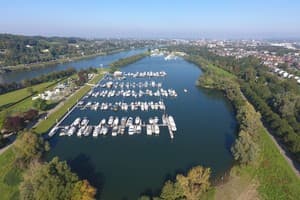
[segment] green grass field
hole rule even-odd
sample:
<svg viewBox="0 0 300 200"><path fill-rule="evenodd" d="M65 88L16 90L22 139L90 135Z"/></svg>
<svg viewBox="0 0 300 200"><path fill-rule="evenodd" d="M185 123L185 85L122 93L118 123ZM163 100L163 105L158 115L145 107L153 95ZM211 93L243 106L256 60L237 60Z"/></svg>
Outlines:
<svg viewBox="0 0 300 200"><path fill-rule="evenodd" d="M19 199L19 190L18 188L21 181L22 180L21 171L17 169L14 165L14 160L15 156L12 148L10 148L4 152L0 157L0 193L1 199L8 199L12 200L15 199Z"/></svg>
<svg viewBox="0 0 300 200"><path fill-rule="evenodd" d="M41 134L45 133L55 124L57 120L61 119L68 111L68 109L71 109L91 88L92 87L88 85L84 85L83 87L79 89L76 93L69 97L60 108L56 110L45 120L41 121L38 125L34 130L36 133ZM102 72L100 71L89 83L95 84L96 83L103 77L104 73L102 70Z"/></svg>
<svg viewBox="0 0 300 200"><path fill-rule="evenodd" d="M295 174L292 170L271 139L268 132L265 129L261 130L260 148L261 148L262 160L260 164L257 168L256 174L259 181L260 185L258 189L263 199L268 199L287 200L298 199L300 196L300 180Z"/></svg>
<svg viewBox="0 0 300 200"><path fill-rule="evenodd" d="M21 89L4 94L0 95L0 108L3 107L9 108L10 106L11 105L24 99L32 95L28 90L28 88L24 88L22 89ZM33 92L37 93L41 91L43 91L52 84L55 83L54 81L52 82L48 82L35 85L31 87L33 91Z"/></svg>

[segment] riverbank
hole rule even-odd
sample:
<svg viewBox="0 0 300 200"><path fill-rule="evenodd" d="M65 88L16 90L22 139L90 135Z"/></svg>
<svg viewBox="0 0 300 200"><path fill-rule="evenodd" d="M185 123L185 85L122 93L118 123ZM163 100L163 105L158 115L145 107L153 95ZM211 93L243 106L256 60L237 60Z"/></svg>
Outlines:
<svg viewBox="0 0 300 200"><path fill-rule="evenodd" d="M246 165L240 165L236 164L230 171L227 181L220 181L220 184L216 188L216 199L267 199L297 199L300 194L300 180L286 159L281 153L281 151L270 137L270 134L263 125L259 115L252 115L251 119L257 122L255 132L255 142L258 146L259 150L259 156L253 163ZM243 109L247 111L246 113L256 113L254 108L243 95L239 86L239 84L235 76L224 70L211 64L207 61L200 57L194 56L196 57L187 57L186 59L202 68L204 72L204 74L198 82L200 86L224 91L226 95L237 109ZM237 118L240 124L240 127L248 123ZM241 102L245 100L245 104Z"/></svg>
<svg viewBox="0 0 300 200"><path fill-rule="evenodd" d="M63 58L46 62L40 63L26 64L22 64L14 66L8 66L1 69L0 70L0 74L10 73L18 71L26 71L31 70L37 68L41 68L50 67L54 65L66 63L74 61L77 61L95 57L99 56L103 56L118 53L129 49L118 49L108 52L103 52L95 54L79 56L75 57L67 58Z"/></svg>
<svg viewBox="0 0 300 200"><path fill-rule="evenodd" d="M120 59L110 64L110 72L112 72L116 71L121 67L123 67L136 62L144 58L150 54L148 52L144 52L146 53L143 53L135 55Z"/></svg>

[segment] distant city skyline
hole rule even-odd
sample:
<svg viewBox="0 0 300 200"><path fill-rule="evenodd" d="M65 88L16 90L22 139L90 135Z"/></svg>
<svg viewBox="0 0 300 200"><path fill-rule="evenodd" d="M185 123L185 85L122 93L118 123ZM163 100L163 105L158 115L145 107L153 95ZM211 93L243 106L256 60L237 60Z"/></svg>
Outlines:
<svg viewBox="0 0 300 200"><path fill-rule="evenodd" d="M210 1L206 0L202 1L190 0L167 0L161 1L157 0L147 1L129 0L123 1L119 0L99 1L93 0L85 1L69 0L61 1L55 0L44 2L46 1L29 0L25 1L17 0L13 1L1 0L0 33L5 33L31 35L56 36L69 36L89 38L204 38L227 39L248 39L253 38L257 39L274 38L300 38L300 1L294 0L268 0L262 1L256 0L248 1L228 0Z"/></svg>

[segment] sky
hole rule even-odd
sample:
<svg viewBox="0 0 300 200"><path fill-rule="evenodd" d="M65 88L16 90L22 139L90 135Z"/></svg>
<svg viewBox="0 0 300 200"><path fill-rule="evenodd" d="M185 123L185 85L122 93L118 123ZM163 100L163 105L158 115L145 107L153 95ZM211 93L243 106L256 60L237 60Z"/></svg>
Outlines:
<svg viewBox="0 0 300 200"><path fill-rule="evenodd" d="M300 0L42 0L0 0L0 33L9 33L27 35L62 36L72 36L88 38L200 38L274 38L300 38Z"/></svg>

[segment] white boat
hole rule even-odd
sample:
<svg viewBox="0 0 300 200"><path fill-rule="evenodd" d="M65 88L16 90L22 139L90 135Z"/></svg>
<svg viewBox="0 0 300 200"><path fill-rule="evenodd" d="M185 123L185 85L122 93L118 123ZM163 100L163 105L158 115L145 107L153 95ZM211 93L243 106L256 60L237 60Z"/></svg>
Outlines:
<svg viewBox="0 0 300 200"><path fill-rule="evenodd" d="M108 121L108 125L112 125L114 120L114 117L112 116L110 116Z"/></svg>
<svg viewBox="0 0 300 200"><path fill-rule="evenodd" d="M67 134L69 127L70 126L64 126L66 127L62 128L59 134L59 136L63 136L67 135Z"/></svg>
<svg viewBox="0 0 300 200"><path fill-rule="evenodd" d="M129 117L127 121L126 126L131 126L133 123L133 118L131 117Z"/></svg>
<svg viewBox="0 0 300 200"><path fill-rule="evenodd" d="M167 118L166 120L167 117L164 113L162 116L162 121L165 126L167 123Z"/></svg>
<svg viewBox="0 0 300 200"><path fill-rule="evenodd" d="M77 118L76 118L72 124L72 126L78 126L80 124L81 120L81 118L79 117Z"/></svg>
<svg viewBox="0 0 300 200"><path fill-rule="evenodd" d="M139 116L138 115L135 119L135 123L136 125L141 124L141 120Z"/></svg>
<svg viewBox="0 0 300 200"><path fill-rule="evenodd" d="M90 121L86 118L84 118L81 122L81 126L87 126L89 122Z"/></svg>
<svg viewBox="0 0 300 200"><path fill-rule="evenodd" d="M157 135L159 135L160 131L159 126L155 124L154 127L154 133Z"/></svg>
<svg viewBox="0 0 300 200"><path fill-rule="evenodd" d="M108 128L105 126L103 126L100 131L100 134L105 135L108 133Z"/></svg>
<svg viewBox="0 0 300 200"><path fill-rule="evenodd" d="M149 118L149 124L153 124L154 122L155 121L151 118Z"/></svg>
<svg viewBox="0 0 300 200"><path fill-rule="evenodd" d="M72 136L76 131L76 127L72 126L68 131L67 134L68 136Z"/></svg>
<svg viewBox="0 0 300 200"><path fill-rule="evenodd" d="M153 120L153 123L157 124L159 121L159 119L156 115Z"/></svg>
<svg viewBox="0 0 300 200"><path fill-rule="evenodd" d="M113 126L117 126L119 123L119 119L120 118L116 117L113 122Z"/></svg>
<svg viewBox="0 0 300 200"><path fill-rule="evenodd" d="M102 119L100 122L101 125L104 125L106 123L106 119Z"/></svg>
<svg viewBox="0 0 300 200"><path fill-rule="evenodd" d="M87 126L85 130L84 131L83 135L85 136L89 136L92 132L93 131L93 127L91 126Z"/></svg>
<svg viewBox="0 0 300 200"><path fill-rule="evenodd" d="M171 116L168 117L168 118L170 126L171 126L171 130L173 131L177 131L177 128L173 117Z"/></svg>
<svg viewBox="0 0 300 200"><path fill-rule="evenodd" d="M132 125L130 125L128 130L128 134L131 135L133 135L135 132L135 127Z"/></svg>
<svg viewBox="0 0 300 200"><path fill-rule="evenodd" d="M142 126L140 125L136 125L135 129L136 127L136 131L139 135L142 131Z"/></svg>
<svg viewBox="0 0 300 200"><path fill-rule="evenodd" d="M54 128L53 127L49 133L48 132L49 137L51 137L57 132L58 128L56 125Z"/></svg>
<svg viewBox="0 0 300 200"><path fill-rule="evenodd" d="M126 125L127 117L122 117L121 120L121 125L125 126Z"/></svg>
<svg viewBox="0 0 300 200"><path fill-rule="evenodd" d="M112 136L117 136L118 128L118 126L113 126L112 131Z"/></svg>
<svg viewBox="0 0 300 200"><path fill-rule="evenodd" d="M93 137L97 137L99 135L101 128L101 126L96 126L94 130L92 135Z"/></svg>
<svg viewBox="0 0 300 200"><path fill-rule="evenodd" d="M77 135L77 136L81 137L83 134L86 128L87 127L83 126L78 130Z"/></svg>
<svg viewBox="0 0 300 200"><path fill-rule="evenodd" d="M146 127L146 134L148 135L152 135L152 130L151 125L148 124Z"/></svg>

